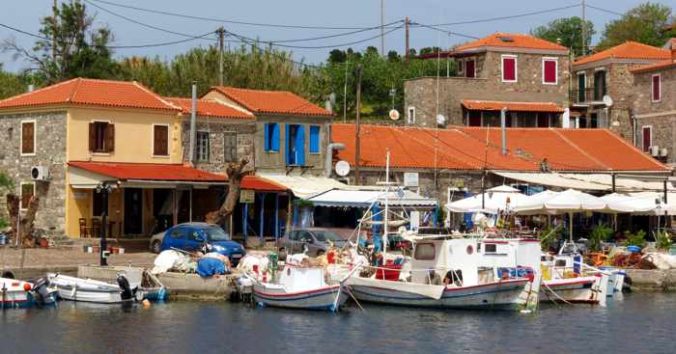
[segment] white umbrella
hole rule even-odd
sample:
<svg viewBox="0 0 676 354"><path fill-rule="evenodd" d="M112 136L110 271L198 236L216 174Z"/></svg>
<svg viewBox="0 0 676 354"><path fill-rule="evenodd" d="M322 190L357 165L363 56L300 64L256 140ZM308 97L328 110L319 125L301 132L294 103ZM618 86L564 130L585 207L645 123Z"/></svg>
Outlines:
<svg viewBox="0 0 676 354"><path fill-rule="evenodd" d="M533 206L527 196L521 193L518 189L504 185L492 188L488 189L485 193L476 195L447 204L446 207L449 211L461 213L476 212L482 212L496 214L500 210L505 210L509 209L513 211L519 211L525 208L534 207L538 205Z"/></svg>
<svg viewBox="0 0 676 354"><path fill-rule="evenodd" d="M577 212L592 211L601 211L607 208L607 204L605 201L598 197L575 190L569 189L568 190L558 193L543 201L543 210L549 213L556 214L565 213L569 214L569 238L571 243L573 239L572 236L572 215Z"/></svg>

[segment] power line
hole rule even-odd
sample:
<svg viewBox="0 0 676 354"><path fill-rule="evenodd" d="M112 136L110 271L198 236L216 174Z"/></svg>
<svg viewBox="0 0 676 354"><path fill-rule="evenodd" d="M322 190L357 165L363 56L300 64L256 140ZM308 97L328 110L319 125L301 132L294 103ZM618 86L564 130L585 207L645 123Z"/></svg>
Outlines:
<svg viewBox="0 0 676 354"><path fill-rule="evenodd" d="M598 7L588 4L585 6L596 10L599 11L611 14L618 16L625 16L623 15L625 14L614 11Z"/></svg>
<svg viewBox="0 0 676 354"><path fill-rule="evenodd" d="M450 34L470 39L479 39L479 37L474 36L460 33L444 29L434 25L428 25L415 22L409 22L419 27L425 28L437 31L446 34Z"/></svg>
<svg viewBox="0 0 676 354"><path fill-rule="evenodd" d="M205 37L214 33L215 32L211 31L207 33L200 36L196 36L180 40L165 42L149 44L132 45L128 45L108 46L108 48L115 49L120 49L143 48L150 48L155 47L168 46L188 42L201 39Z"/></svg>
<svg viewBox="0 0 676 354"><path fill-rule="evenodd" d="M2 27L19 33L30 36L36 38L44 40L51 40L47 38L40 35L39 35L22 30L18 28L14 27L4 24L0 23L0 27Z"/></svg>
<svg viewBox="0 0 676 354"><path fill-rule="evenodd" d="M525 17L541 14L559 11L567 9L576 8L582 5L578 3L570 5L554 8L547 9L518 14L501 16L481 19L452 22L435 24L430 26L449 26L458 25L479 23L488 22Z"/></svg>
<svg viewBox="0 0 676 354"><path fill-rule="evenodd" d="M325 26L303 25L295 25L253 22L233 20L218 18L189 15L166 11L119 4L102 0L91 0L93 1L121 8L131 9L144 12L164 15L182 18L223 23L227 23L252 26L277 28L298 29L310 29L333 30L360 30L370 28L373 26L364 27L352 26ZM375 26L376 28L380 28L380 26Z"/></svg>
<svg viewBox="0 0 676 354"><path fill-rule="evenodd" d="M301 42L319 40L323 39L327 39L339 37L346 36L358 33L370 31L381 28L381 26L374 26L376 27L371 27L353 31L342 33L330 35L314 37L307 38L301 39L276 40L274 40L268 42L278 43ZM384 25L388 27L395 24L403 22L403 20L398 20Z"/></svg>

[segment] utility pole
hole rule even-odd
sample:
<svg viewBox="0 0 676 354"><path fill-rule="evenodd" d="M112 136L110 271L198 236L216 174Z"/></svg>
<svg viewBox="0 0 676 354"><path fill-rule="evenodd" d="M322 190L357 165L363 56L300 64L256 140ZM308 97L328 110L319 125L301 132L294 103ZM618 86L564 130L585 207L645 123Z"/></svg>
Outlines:
<svg viewBox="0 0 676 354"><path fill-rule="evenodd" d="M409 47L410 41L410 22L409 17L406 17L405 20L405 58L407 62L409 58L410 45Z"/></svg>
<svg viewBox="0 0 676 354"><path fill-rule="evenodd" d="M347 123L347 95L348 77L349 57L349 53L348 56L345 62L345 74L344 78L345 78L343 94L343 123Z"/></svg>
<svg viewBox="0 0 676 354"><path fill-rule="evenodd" d="M219 38L219 86L223 86L224 84L224 65L223 61L224 53L224 43L225 31L223 27L220 27L217 31Z"/></svg>
<svg viewBox="0 0 676 354"><path fill-rule="evenodd" d="M585 51L586 45L586 1L582 0L582 16L581 33L582 37L581 48L581 54L583 57L586 53L586 49Z"/></svg>
<svg viewBox="0 0 676 354"><path fill-rule="evenodd" d="M360 119L361 97L362 66L362 64L358 64L356 68L357 79L356 98L356 123L355 146L355 185L360 185Z"/></svg>
<svg viewBox="0 0 676 354"><path fill-rule="evenodd" d="M52 44L52 60L56 62L56 41L57 21L57 9L58 11L57 4L57 0L53 0L53 23Z"/></svg>
<svg viewBox="0 0 676 354"><path fill-rule="evenodd" d="M386 55L385 50L384 28L384 0L380 0L380 10L381 34L381 55L384 56Z"/></svg>

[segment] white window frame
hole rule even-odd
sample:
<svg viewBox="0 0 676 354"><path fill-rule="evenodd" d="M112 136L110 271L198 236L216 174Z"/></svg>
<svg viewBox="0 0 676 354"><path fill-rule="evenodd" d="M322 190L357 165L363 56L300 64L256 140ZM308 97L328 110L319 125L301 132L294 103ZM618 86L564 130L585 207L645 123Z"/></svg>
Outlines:
<svg viewBox="0 0 676 354"><path fill-rule="evenodd" d="M32 182L20 182L19 191L19 195L20 199L19 200L19 207L21 211L26 211L28 206L27 205L24 209L23 202L23 186L26 185L32 185L33 189L33 196L37 195L36 194L36 185L34 181L30 181Z"/></svg>
<svg viewBox="0 0 676 354"><path fill-rule="evenodd" d="M415 106L408 106L407 109L407 124L415 124L416 120L416 110Z"/></svg>
<svg viewBox="0 0 676 354"><path fill-rule="evenodd" d="M504 54L502 55L501 56L501 81L504 83L514 83L518 82L518 56L516 55L508 54ZM504 59L507 58L513 58L514 60L514 80L505 80L504 75L505 74L504 69Z"/></svg>
<svg viewBox="0 0 676 354"><path fill-rule="evenodd" d="M654 139L653 130L653 126L651 125L645 125L641 126L641 151L648 152L646 153L651 153L650 149L653 145ZM645 128L648 128L650 132L650 145L648 146L648 150L643 150L644 145L644 135L643 133Z"/></svg>
<svg viewBox="0 0 676 354"><path fill-rule="evenodd" d="M464 77L464 70L465 66L464 59L459 59L457 60L458 64L457 66L458 70L458 74L463 74Z"/></svg>
<svg viewBox="0 0 676 354"><path fill-rule="evenodd" d="M171 135L171 126L168 124L152 124L151 137L151 154L153 158L169 158L171 154L171 141L169 138ZM154 144L155 140L155 136L154 135L156 126L163 126L167 127L167 155L156 155L155 152L155 148Z"/></svg>
<svg viewBox="0 0 676 354"><path fill-rule="evenodd" d="M26 120L22 120L20 123L21 127L20 134L20 143L19 148L20 156L35 156L37 151L37 121L34 119L30 119ZM29 124L27 123L32 123L34 128L33 129L33 152L31 153L23 153L23 128L24 124Z"/></svg>
<svg viewBox="0 0 676 354"><path fill-rule="evenodd" d="M209 163L211 160L211 149L210 132L205 130L197 130L195 134L195 155L194 157L196 162ZM199 154L198 155L199 147L198 149L199 143L199 133L206 133L208 138L207 140L208 142L207 151L207 155L208 153L207 159L200 159L198 158Z"/></svg>
<svg viewBox="0 0 676 354"><path fill-rule="evenodd" d="M651 89L650 94L652 103L657 103L661 102L662 96L662 85L661 74L660 73L651 75L651 83L650 87ZM654 82L654 78L658 76L658 94L659 96L657 100L655 100L654 93L654 86L653 88Z"/></svg>
<svg viewBox="0 0 676 354"><path fill-rule="evenodd" d="M543 57L542 60L542 84L545 85L558 85L558 73L559 67L558 58L552 57ZM548 61L553 61L555 64L555 81L553 82L546 82L545 79L545 62L547 62ZM586 88L586 84L585 82L585 86Z"/></svg>

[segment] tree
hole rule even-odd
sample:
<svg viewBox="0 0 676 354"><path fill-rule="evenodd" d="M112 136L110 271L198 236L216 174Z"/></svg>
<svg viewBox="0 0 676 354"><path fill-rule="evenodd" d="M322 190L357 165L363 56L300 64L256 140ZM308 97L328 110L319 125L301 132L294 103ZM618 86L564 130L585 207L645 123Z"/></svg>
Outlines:
<svg viewBox="0 0 676 354"><path fill-rule="evenodd" d="M4 48L15 52L15 56L20 56L24 57L35 65L37 71L47 85L75 77L104 78L112 78L117 74L118 66L113 59L109 44L113 38L111 31L105 27L94 28L94 17L88 15L84 4L77 0L69 3L63 2L60 8L53 8L54 15L45 17L41 21L42 26L39 32L43 38L36 41L32 51L21 47L11 40L5 41Z"/></svg>
<svg viewBox="0 0 676 354"><path fill-rule="evenodd" d="M532 30L531 34L535 36L552 42L559 43L569 48L575 56L580 56L587 53L582 53L582 28L583 22L581 17L573 17L557 19L544 26L540 26ZM585 28L585 48L589 48L591 44L591 38L595 33L592 21L586 21Z"/></svg>
<svg viewBox="0 0 676 354"><path fill-rule="evenodd" d="M218 210L207 213L206 218L206 222L211 224L222 225L228 217L234 212L235 208L239 202L240 189L241 183L246 174L245 169L249 162L247 159L243 159L238 162L231 162L226 168L226 173L228 177L228 192L224 202Z"/></svg>
<svg viewBox="0 0 676 354"><path fill-rule="evenodd" d="M666 26L676 21L676 17L672 16L672 11L670 7L662 4L646 2L626 12L620 19L609 22L606 26L602 38L596 48L600 50L606 49L630 40L654 46L661 46L670 38L676 35L676 31L673 27L669 30L665 31Z"/></svg>
<svg viewBox="0 0 676 354"><path fill-rule="evenodd" d="M15 74L4 71L2 63L0 63L0 99L2 99L13 96L22 92L26 89L25 88L20 76Z"/></svg>
<svg viewBox="0 0 676 354"><path fill-rule="evenodd" d="M14 188L14 184L12 180L7 174L2 171L0 171L0 195L9 192ZM8 226L8 221L4 219L0 216L0 231Z"/></svg>

